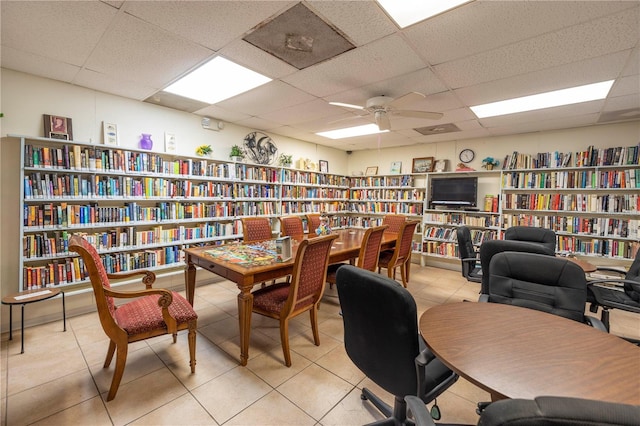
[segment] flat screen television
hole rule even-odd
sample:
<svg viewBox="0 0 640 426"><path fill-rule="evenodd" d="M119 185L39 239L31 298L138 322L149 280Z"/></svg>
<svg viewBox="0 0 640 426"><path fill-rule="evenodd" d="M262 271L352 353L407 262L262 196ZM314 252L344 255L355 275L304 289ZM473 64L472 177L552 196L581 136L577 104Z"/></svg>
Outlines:
<svg viewBox="0 0 640 426"><path fill-rule="evenodd" d="M431 206L440 206L460 208L475 208L477 205L477 199L478 177L451 177L449 178L432 178L430 181L430 200Z"/></svg>

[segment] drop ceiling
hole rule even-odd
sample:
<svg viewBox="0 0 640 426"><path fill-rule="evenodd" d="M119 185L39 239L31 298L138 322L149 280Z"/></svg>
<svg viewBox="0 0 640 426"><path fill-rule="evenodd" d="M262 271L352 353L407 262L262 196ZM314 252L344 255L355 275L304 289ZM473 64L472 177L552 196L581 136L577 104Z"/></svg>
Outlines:
<svg viewBox="0 0 640 426"><path fill-rule="evenodd" d="M1 1L1 61L3 67L129 98L164 105L273 134L283 135L348 151L409 145L594 125L602 123L640 120L640 1L475 1L401 30L374 1ZM256 32L291 9L303 6L347 41L341 52L322 60L296 62L297 67L248 41L258 39ZM161 90L192 69L219 55L272 78L272 82L210 106L169 95ZM330 105L331 101L362 105L370 98L382 95L394 98L415 90L427 96L409 108L444 113L440 120L392 117L390 133L334 141L314 133L373 122L373 116L355 117L358 111ZM612 79L616 82L605 100L478 120L469 106ZM309 34L294 34L285 41L299 51L291 55L314 54Z"/></svg>

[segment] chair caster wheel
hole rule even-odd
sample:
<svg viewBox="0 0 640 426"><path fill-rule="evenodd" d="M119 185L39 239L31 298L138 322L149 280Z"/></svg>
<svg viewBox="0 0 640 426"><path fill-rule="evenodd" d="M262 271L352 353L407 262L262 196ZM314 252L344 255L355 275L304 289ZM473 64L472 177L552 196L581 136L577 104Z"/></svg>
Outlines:
<svg viewBox="0 0 640 426"><path fill-rule="evenodd" d="M360 395L361 400L367 400L367 397L363 394Z"/></svg>

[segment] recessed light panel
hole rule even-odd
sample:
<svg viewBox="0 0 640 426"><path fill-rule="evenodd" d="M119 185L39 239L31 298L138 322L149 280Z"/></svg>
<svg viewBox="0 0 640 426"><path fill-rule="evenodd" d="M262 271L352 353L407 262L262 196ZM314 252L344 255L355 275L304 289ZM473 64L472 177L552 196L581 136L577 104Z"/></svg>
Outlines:
<svg viewBox="0 0 640 426"><path fill-rule="evenodd" d="M222 57L218 56L164 89L164 91L192 99L198 100L209 104L213 104L245 92L271 81L271 79L258 73L241 66Z"/></svg>
<svg viewBox="0 0 640 426"><path fill-rule="evenodd" d="M366 125L334 130L323 132L316 133L317 135L325 137L332 139L339 139L351 137L362 136L371 134L382 133L388 132L388 130L380 130L376 124L370 124Z"/></svg>
<svg viewBox="0 0 640 426"><path fill-rule="evenodd" d="M397 24L400 28L404 28L408 26L444 12L465 3L471 0L376 0L380 5Z"/></svg>

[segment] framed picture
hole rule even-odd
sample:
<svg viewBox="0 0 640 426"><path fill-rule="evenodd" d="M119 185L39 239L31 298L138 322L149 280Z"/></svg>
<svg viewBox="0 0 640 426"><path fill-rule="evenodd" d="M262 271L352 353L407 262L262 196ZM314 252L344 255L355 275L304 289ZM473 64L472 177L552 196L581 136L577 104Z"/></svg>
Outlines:
<svg viewBox="0 0 640 426"><path fill-rule="evenodd" d="M402 162L398 161L394 162L392 162L391 165L390 173L393 174L400 174L401 172L401 168Z"/></svg>
<svg viewBox="0 0 640 426"><path fill-rule="evenodd" d="M376 166L370 166L366 168L366 170L365 175L368 176L376 175L378 171L378 167Z"/></svg>
<svg viewBox="0 0 640 426"><path fill-rule="evenodd" d="M103 143L106 145L111 145L115 146L119 145L117 126L115 123L111 123L103 122Z"/></svg>
<svg viewBox="0 0 640 426"><path fill-rule="evenodd" d="M319 171L324 173L328 173L328 161L323 160L319 160Z"/></svg>
<svg viewBox="0 0 640 426"><path fill-rule="evenodd" d="M176 138L174 133L165 132L165 152L170 153L175 153L176 151Z"/></svg>
<svg viewBox="0 0 640 426"><path fill-rule="evenodd" d="M44 136L48 138L56 139L69 140L73 140L72 129L72 122L71 118L59 116L43 114L44 128Z"/></svg>
<svg viewBox="0 0 640 426"><path fill-rule="evenodd" d="M448 163L446 159L442 159L444 160L438 160L435 162L434 169L435 172L442 172L446 171L447 167L447 163Z"/></svg>
<svg viewBox="0 0 640 426"><path fill-rule="evenodd" d="M431 172L433 169L434 161L434 157L424 157L422 158L414 158L413 160L412 173L424 173Z"/></svg>

